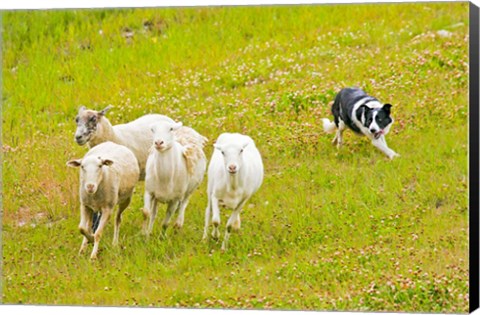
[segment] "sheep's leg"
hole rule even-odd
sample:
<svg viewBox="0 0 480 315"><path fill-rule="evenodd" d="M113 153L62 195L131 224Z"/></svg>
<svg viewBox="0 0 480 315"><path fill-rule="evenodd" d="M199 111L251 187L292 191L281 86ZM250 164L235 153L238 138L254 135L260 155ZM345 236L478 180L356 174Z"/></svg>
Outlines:
<svg viewBox="0 0 480 315"><path fill-rule="evenodd" d="M180 202L179 207L179 213L176 221L174 227L179 229L183 227L184 222L184 218L185 210L189 202L189 198L191 197L188 197L186 198Z"/></svg>
<svg viewBox="0 0 480 315"><path fill-rule="evenodd" d="M93 242L94 240L91 230L92 228L92 222L93 210L81 204L80 209L80 213L81 221L80 219L79 229L81 233L84 237L79 251L79 254L83 253L86 247L89 242Z"/></svg>
<svg viewBox="0 0 480 315"><path fill-rule="evenodd" d="M153 225L157 214L158 205L158 201L152 196L151 197L153 200L154 201L150 203L149 222L148 228L147 231L147 236L151 233L153 229Z"/></svg>
<svg viewBox="0 0 480 315"><path fill-rule="evenodd" d="M172 216L175 212L178 207L180 202L177 200L176 200L168 203L166 214L166 215L162 223L162 230L163 232L162 234L165 238L166 236L166 231Z"/></svg>
<svg viewBox="0 0 480 315"><path fill-rule="evenodd" d="M246 200L244 200L240 202L240 203L234 211L227 222L225 235L224 238L221 249L224 251L227 249L227 246L231 231L235 222L239 219L239 215L242 208L246 202Z"/></svg>
<svg viewBox="0 0 480 315"><path fill-rule="evenodd" d="M94 247L90 258L92 259L92 260L97 258L98 248L100 239L106 224L112 213L112 209L110 208L103 208L101 217L98 228L97 229L94 234Z"/></svg>
<svg viewBox="0 0 480 315"><path fill-rule="evenodd" d="M212 237L216 240L219 238L220 234L219 230L220 220L220 216L219 203L217 198L213 196L212 195L211 202L211 209L213 213L212 218L213 229L212 233Z"/></svg>
<svg viewBox="0 0 480 315"><path fill-rule="evenodd" d="M116 216L115 224L114 228L114 232L113 245L116 246L118 245L119 232L120 226L122 219L121 217L123 212L128 206L130 204L131 198L130 196L129 198L119 204L118 210Z"/></svg>
<svg viewBox="0 0 480 315"><path fill-rule="evenodd" d="M95 232L98 227L99 221L100 221L101 213L97 212L94 212L92 218L93 218L91 226L92 226L92 231Z"/></svg>
<svg viewBox="0 0 480 315"><path fill-rule="evenodd" d="M142 226L142 233L145 235L149 234L148 233L148 223L151 213L151 204L152 196L150 193L146 192L144 194L144 205L142 209L143 217L144 218Z"/></svg>
<svg viewBox="0 0 480 315"><path fill-rule="evenodd" d="M81 217L81 221L79 225L80 232L90 241L88 242L93 242L92 224L94 211L90 208L86 206L82 205L81 206L80 211Z"/></svg>
<svg viewBox="0 0 480 315"><path fill-rule="evenodd" d="M207 240L208 238L208 229L210 224L211 208L211 204L210 197L209 195L208 200L207 207L205 211L205 222L204 231L203 235L202 240Z"/></svg>
<svg viewBox="0 0 480 315"><path fill-rule="evenodd" d="M87 238L85 237L84 236L82 242L79 252L79 254L82 254L85 250L87 246L87 245L89 242Z"/></svg>
<svg viewBox="0 0 480 315"><path fill-rule="evenodd" d="M236 231L240 230L241 224L240 216L240 212L241 211L232 213L232 216L234 216L232 225L232 229Z"/></svg>

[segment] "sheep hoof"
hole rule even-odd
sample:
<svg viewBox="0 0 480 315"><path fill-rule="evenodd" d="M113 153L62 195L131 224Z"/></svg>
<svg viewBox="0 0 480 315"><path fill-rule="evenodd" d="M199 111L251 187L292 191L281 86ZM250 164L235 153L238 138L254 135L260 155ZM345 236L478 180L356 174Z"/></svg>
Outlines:
<svg viewBox="0 0 480 315"><path fill-rule="evenodd" d="M239 231L241 226L240 220L238 220L234 222L231 227L233 231Z"/></svg>
<svg viewBox="0 0 480 315"><path fill-rule="evenodd" d="M144 224L141 231L143 235L146 235L146 237L149 233L148 228L146 224Z"/></svg>
<svg viewBox="0 0 480 315"><path fill-rule="evenodd" d="M400 157L400 154L396 153L392 153L394 154L389 155L390 160L394 160L392 159L396 158Z"/></svg>
<svg viewBox="0 0 480 315"><path fill-rule="evenodd" d="M148 229L146 228L141 230L141 234L148 239L151 233L152 232Z"/></svg>
<svg viewBox="0 0 480 315"><path fill-rule="evenodd" d="M181 229L183 227L183 223L176 222L174 225L174 228L177 229Z"/></svg>

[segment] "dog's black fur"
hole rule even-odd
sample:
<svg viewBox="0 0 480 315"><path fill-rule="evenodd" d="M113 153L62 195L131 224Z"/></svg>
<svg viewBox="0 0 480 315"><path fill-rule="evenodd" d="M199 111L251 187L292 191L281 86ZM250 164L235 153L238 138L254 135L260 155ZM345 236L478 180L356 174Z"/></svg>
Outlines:
<svg viewBox="0 0 480 315"><path fill-rule="evenodd" d="M340 119L344 122L347 127L359 134L363 133L359 126L354 123L352 119L352 115L356 116L357 121L362 122L363 125L366 128L377 138L381 135L379 131L383 130L394 121L390 116L391 104L385 104L380 108L371 108L365 105L372 101L380 101L374 97L370 96L362 90L357 88L344 88L338 93L332 106L332 113L334 116L334 121L338 129L339 125ZM375 111L379 112L375 116L376 123L379 128L374 127L370 128L372 124ZM362 103L353 114L353 108L356 103L363 99ZM364 119L362 120L362 115L364 115Z"/></svg>
<svg viewBox="0 0 480 315"><path fill-rule="evenodd" d="M399 155L389 148L386 143L385 137L393 123L393 118L390 116L392 104L384 104L374 97L369 95L359 88L343 88L336 96L331 109L334 117L334 122L330 122L328 118L323 118L324 130L330 133L337 129L335 138L332 140L339 148L342 144L342 132L347 127L358 134L367 136L372 142L372 144L383 152L391 159Z"/></svg>

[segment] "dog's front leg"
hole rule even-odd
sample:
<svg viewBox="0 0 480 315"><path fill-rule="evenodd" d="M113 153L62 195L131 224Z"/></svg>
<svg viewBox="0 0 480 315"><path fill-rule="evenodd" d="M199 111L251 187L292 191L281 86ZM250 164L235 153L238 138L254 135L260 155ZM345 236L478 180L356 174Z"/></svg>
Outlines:
<svg viewBox="0 0 480 315"><path fill-rule="evenodd" d="M387 145L384 135L383 135L376 139L372 139L372 144L383 152L391 159L393 159L394 157L398 157L401 156L394 151L390 149Z"/></svg>

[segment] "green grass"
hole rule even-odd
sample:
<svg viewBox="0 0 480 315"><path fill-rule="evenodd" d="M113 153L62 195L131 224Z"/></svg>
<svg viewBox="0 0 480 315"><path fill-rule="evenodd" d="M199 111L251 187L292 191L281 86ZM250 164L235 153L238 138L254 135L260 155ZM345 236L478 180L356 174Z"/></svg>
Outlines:
<svg viewBox="0 0 480 315"><path fill-rule="evenodd" d="M446 312L468 312L468 3L424 3L414 4L290 6L12 12L3 13L3 131L3 303L95 305L123 305L230 308ZM167 240L159 240L159 218L149 241L141 235L143 183L138 185L132 203L123 216L119 248L112 248L113 221L109 223L100 246L99 260L93 263L77 253L82 239L77 229L79 218L78 173L64 165L67 160L85 155L86 149L73 143L74 117L80 104L96 109L113 104L108 116L114 124L128 121L150 112L162 113L193 127L212 141L223 131L237 131L252 135L264 157L265 179L260 191L249 201L242 214L242 230L230 237L230 249L223 254L217 241L201 242L206 196L206 180L192 196L183 230L175 234L171 229ZM392 103L395 123L388 137L389 146L402 156L391 162L365 139L347 131L341 151L331 145L332 136L323 133L319 118L331 117L330 106L336 92L344 86L360 86L383 101ZM448 39L435 33L442 28L453 33ZM222 232L230 211L222 211ZM210 156L213 149L209 143L205 153ZM123 35L133 30L132 39Z"/></svg>

